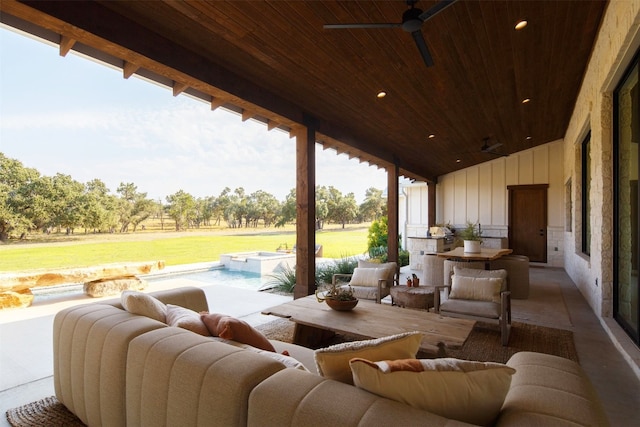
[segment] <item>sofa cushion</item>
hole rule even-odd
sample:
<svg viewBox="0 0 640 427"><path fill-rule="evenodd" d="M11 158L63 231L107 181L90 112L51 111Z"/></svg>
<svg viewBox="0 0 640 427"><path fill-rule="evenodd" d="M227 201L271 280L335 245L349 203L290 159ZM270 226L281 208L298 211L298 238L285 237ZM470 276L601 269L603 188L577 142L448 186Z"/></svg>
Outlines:
<svg viewBox="0 0 640 427"><path fill-rule="evenodd" d="M449 358L439 359L416 359L374 362L363 359L354 359L350 362L355 385L368 391L449 418L477 425L488 425L494 422L497 417L509 389L514 369L503 364L462 360Z"/></svg>
<svg viewBox="0 0 640 427"><path fill-rule="evenodd" d="M500 303L501 298L500 294L503 284L503 279L499 278L493 278L471 277L456 275L452 276L452 285L449 297L451 299L457 299L481 301Z"/></svg>
<svg viewBox="0 0 640 427"><path fill-rule="evenodd" d="M172 326L179 327L186 329L204 336L212 336L202 320L200 314L192 310L171 304L167 304L166 321L167 325Z"/></svg>
<svg viewBox="0 0 640 427"><path fill-rule="evenodd" d="M349 365L349 360L353 358L363 358L375 361L379 360L415 358L424 334L420 332L409 332L376 339L343 343L316 350L314 355L318 372L321 376L348 384L353 384L352 374Z"/></svg>
<svg viewBox="0 0 640 427"><path fill-rule="evenodd" d="M534 425L541 426L608 426L609 422L596 391L580 365L568 359L548 354L522 351L512 355L506 365L516 369L510 389L506 397L496 426L508 426Z"/></svg>
<svg viewBox="0 0 640 427"><path fill-rule="evenodd" d="M264 335L244 321L227 315L215 313L203 314L201 318L212 336L217 336L225 339L237 341L241 343L248 344L259 349L276 352L274 347Z"/></svg>
<svg viewBox="0 0 640 427"><path fill-rule="evenodd" d="M123 291L121 295L121 303L125 310L133 314L137 314L157 320L163 323L166 323L166 305L152 296L142 292L136 291Z"/></svg>

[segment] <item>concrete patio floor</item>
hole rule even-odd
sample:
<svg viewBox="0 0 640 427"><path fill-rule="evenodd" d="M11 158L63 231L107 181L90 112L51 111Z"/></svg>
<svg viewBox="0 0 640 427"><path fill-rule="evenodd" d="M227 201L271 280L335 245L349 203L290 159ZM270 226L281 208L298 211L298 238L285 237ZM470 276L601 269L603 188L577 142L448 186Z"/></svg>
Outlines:
<svg viewBox="0 0 640 427"><path fill-rule="evenodd" d="M604 326L594 314L564 270L555 268L532 267L530 271L531 293L529 300L512 300L513 321L517 321L570 330L574 332L574 339L580 362L594 385L603 403L612 426L634 426L640 424L640 415L637 410L640 406L640 352L622 332L612 319L605 319ZM50 300L45 303L37 303L26 309L0 311L0 426L9 426L4 415L7 409L49 396L54 394L52 371L52 326L54 314L66 306L97 301L94 299L79 296L68 300ZM200 283L177 278L154 285L155 289L192 285L202 287L206 294L211 311L222 312L242 318L254 326L275 319L260 313L263 309L287 301L290 297L217 285L204 286ZM616 340L611 340L610 335L615 335Z"/></svg>

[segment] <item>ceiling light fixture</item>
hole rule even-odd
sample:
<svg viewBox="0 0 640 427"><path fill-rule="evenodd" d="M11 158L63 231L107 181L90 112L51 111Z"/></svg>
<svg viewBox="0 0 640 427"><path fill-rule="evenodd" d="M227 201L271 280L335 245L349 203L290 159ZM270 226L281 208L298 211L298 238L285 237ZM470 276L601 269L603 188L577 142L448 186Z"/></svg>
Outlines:
<svg viewBox="0 0 640 427"><path fill-rule="evenodd" d="M526 104L530 102L531 100L530 98L526 98L522 100L522 104Z"/></svg>
<svg viewBox="0 0 640 427"><path fill-rule="evenodd" d="M527 135L526 140L532 140L533 139L532 136L528 136Z"/></svg>
<svg viewBox="0 0 640 427"><path fill-rule="evenodd" d="M430 134L429 133L428 138L431 139L435 138L435 134Z"/></svg>
<svg viewBox="0 0 640 427"><path fill-rule="evenodd" d="M528 21L524 19L522 19L516 23L515 28L517 30L521 30L525 28L528 24Z"/></svg>
<svg viewBox="0 0 640 427"><path fill-rule="evenodd" d="M456 159L456 163L460 163L461 161L461 159Z"/></svg>
<svg viewBox="0 0 640 427"><path fill-rule="evenodd" d="M383 98L388 94L384 91L379 91L376 96L378 97L376 98Z"/></svg>

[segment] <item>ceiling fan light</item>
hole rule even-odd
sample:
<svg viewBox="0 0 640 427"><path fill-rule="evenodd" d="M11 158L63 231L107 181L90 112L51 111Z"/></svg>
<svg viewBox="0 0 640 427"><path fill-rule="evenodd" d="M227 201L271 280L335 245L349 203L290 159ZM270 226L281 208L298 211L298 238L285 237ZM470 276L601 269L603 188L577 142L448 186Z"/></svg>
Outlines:
<svg viewBox="0 0 640 427"><path fill-rule="evenodd" d="M528 21L525 19L521 19L523 20L518 21L515 26L515 30L521 30L525 28L528 24Z"/></svg>

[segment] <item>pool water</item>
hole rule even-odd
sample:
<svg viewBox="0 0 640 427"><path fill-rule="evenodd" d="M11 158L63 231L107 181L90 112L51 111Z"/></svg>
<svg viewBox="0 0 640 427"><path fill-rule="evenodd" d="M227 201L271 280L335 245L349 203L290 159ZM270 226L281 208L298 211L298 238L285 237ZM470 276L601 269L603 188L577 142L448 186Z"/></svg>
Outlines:
<svg viewBox="0 0 640 427"><path fill-rule="evenodd" d="M148 276L143 278L149 285L148 290L153 290L153 284L169 280L182 279L187 279L201 282L205 285L214 285L218 284L227 286L258 291L262 287L273 279L269 276L251 272L230 270L222 268L217 268L209 270L179 273L154 276ZM34 300L32 305L36 303L48 303L71 298L84 297L83 284L70 284L41 288L33 288Z"/></svg>
<svg viewBox="0 0 640 427"><path fill-rule="evenodd" d="M173 280L178 278L192 280L202 282L205 284L218 284L245 289L258 290L273 278L269 276L262 276L258 273L243 271L230 270L221 268L213 269L212 270L174 274L165 276L153 277L145 278L150 285L167 280Z"/></svg>

